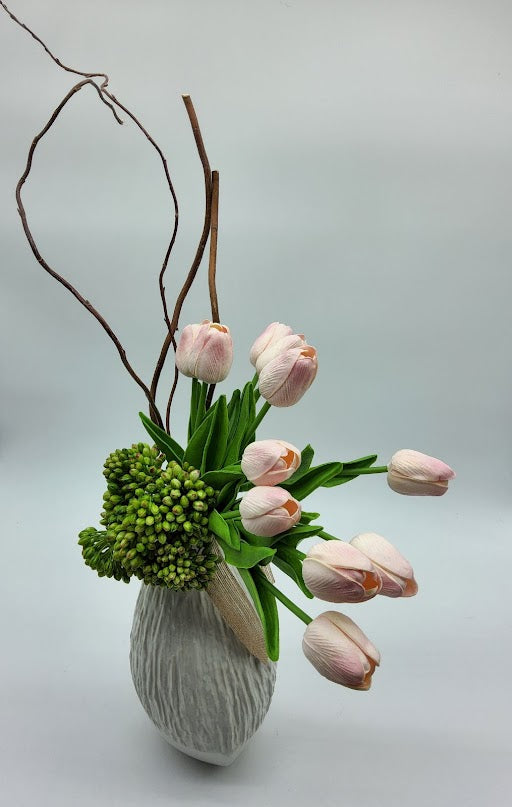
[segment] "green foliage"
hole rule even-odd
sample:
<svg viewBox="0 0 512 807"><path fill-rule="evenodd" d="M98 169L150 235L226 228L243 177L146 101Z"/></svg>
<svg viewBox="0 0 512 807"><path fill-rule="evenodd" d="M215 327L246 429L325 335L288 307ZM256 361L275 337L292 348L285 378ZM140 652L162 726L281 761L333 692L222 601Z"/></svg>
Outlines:
<svg viewBox="0 0 512 807"><path fill-rule="evenodd" d="M277 661L279 657L279 623L276 600L274 596L269 592L264 589L258 575L263 573L258 570L252 570L240 568L239 572L261 620L267 653L271 661Z"/></svg>
<svg viewBox="0 0 512 807"><path fill-rule="evenodd" d="M233 548L231 544L218 537L218 541L223 551L226 562L240 569L248 569L254 567L267 560L271 560L275 554L275 550L268 547L260 547L254 546L242 540L238 549Z"/></svg>
<svg viewBox="0 0 512 807"><path fill-rule="evenodd" d="M366 469L372 466L377 459L377 454L373 454L351 461L343 462L341 471L325 482L323 486L328 488L338 486L357 478L358 474L354 473L359 469Z"/></svg>
<svg viewBox="0 0 512 807"><path fill-rule="evenodd" d="M228 443L225 459L225 465L230 465L239 461L244 449L250 440L245 441L245 434L249 424L253 422L255 417L255 409L254 390L251 382L247 382L241 394L240 405L236 404L231 407L233 399L230 403L231 409L231 413L229 421Z"/></svg>
<svg viewBox="0 0 512 807"><path fill-rule="evenodd" d="M273 563L293 580L298 586L306 597L312 600L313 596L305 584L302 573L302 553L298 553L295 549L285 547L280 545L274 558Z"/></svg>
<svg viewBox="0 0 512 807"><path fill-rule="evenodd" d="M173 460L178 462L182 462L184 456L184 452L180 445L168 434L151 420L143 413L139 411L139 415L146 430L158 447L169 461Z"/></svg>
<svg viewBox="0 0 512 807"><path fill-rule="evenodd" d="M308 444L301 453L301 462L298 469L295 472L287 481L288 484L293 484L301 478L309 469L311 465L314 455L314 449Z"/></svg>
<svg viewBox="0 0 512 807"><path fill-rule="evenodd" d="M319 487L324 486L328 481L341 472L343 465L339 462L331 462L311 468L306 472L295 482L288 481L282 484L282 487L289 491L292 496L299 501L306 497Z"/></svg>

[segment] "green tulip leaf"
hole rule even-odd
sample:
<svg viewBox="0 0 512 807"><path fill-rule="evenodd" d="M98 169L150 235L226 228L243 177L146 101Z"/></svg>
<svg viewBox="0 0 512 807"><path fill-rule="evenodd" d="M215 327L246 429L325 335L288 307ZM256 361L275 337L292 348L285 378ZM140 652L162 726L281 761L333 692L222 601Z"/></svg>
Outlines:
<svg viewBox="0 0 512 807"><path fill-rule="evenodd" d="M245 478L239 464L221 468L223 469L209 471L203 474L201 478L205 483L207 485L209 485L218 490L228 483L237 481Z"/></svg>
<svg viewBox="0 0 512 807"><path fill-rule="evenodd" d="M219 536L218 541L223 551L226 562L240 569L248 569L254 567L267 558L271 558L275 555L275 550L267 547L260 547L252 546L244 541L240 541L240 548L236 549L232 548L229 543Z"/></svg>
<svg viewBox="0 0 512 807"><path fill-rule="evenodd" d="M305 539L319 535L323 531L323 527L320 525L303 525L299 524L291 530L278 536L279 540L279 546L283 546L296 548L297 544L301 541Z"/></svg>
<svg viewBox="0 0 512 807"><path fill-rule="evenodd" d="M273 605L268 598L263 597L263 603L260 595L261 591L257 586L254 580L251 571L246 569L239 569L239 573L253 602L261 621L264 635L267 653L271 661L277 661L279 656L279 633L277 607L274 599ZM277 620L277 643L276 640L276 618Z"/></svg>
<svg viewBox="0 0 512 807"><path fill-rule="evenodd" d="M267 653L270 660L277 661L279 657L279 618L276 599L273 593L261 583L262 578L266 579L263 573L260 569L256 568L251 571L251 575L254 581L264 615L264 620L263 624Z"/></svg>
<svg viewBox="0 0 512 807"><path fill-rule="evenodd" d="M228 523L216 509L210 515L208 523L209 529L216 535L218 539L224 541L229 546L235 550L238 550L240 546L240 536L236 534L233 534Z"/></svg>
<svg viewBox="0 0 512 807"><path fill-rule="evenodd" d="M231 511L236 504L238 493L240 486L240 480L234 480L227 483L221 488L216 501L218 512Z"/></svg>
<svg viewBox="0 0 512 807"><path fill-rule="evenodd" d="M245 446L242 446L246 429L251 420L251 413L255 412L254 391L250 381L245 386L242 393L238 418L234 429L229 431L227 452L224 461L226 465L230 465L239 461L242 453Z"/></svg>
<svg viewBox="0 0 512 807"><path fill-rule="evenodd" d="M356 478L360 475L355 472L359 469L365 469L371 467L377 459L377 455L373 454L354 460L346 462L343 462L341 472L324 483L324 487L328 488L338 486Z"/></svg>
<svg viewBox="0 0 512 807"><path fill-rule="evenodd" d="M305 474L310 468L314 455L314 451L312 447L308 444L301 453L301 462L298 469L295 472L287 481L287 484L293 484L305 475Z"/></svg>
<svg viewBox="0 0 512 807"><path fill-rule="evenodd" d="M203 452L201 463L201 473L219 468L222 468L227 446L228 430L228 419L226 397L222 394L216 403L215 409L215 413L212 419L209 433L207 437Z"/></svg>
<svg viewBox="0 0 512 807"><path fill-rule="evenodd" d="M304 581L302 571L302 562L301 555L295 550L290 548L286 548L280 545L277 550L276 554L271 562L291 578L298 586L306 597L313 600L313 595L307 587Z"/></svg>
<svg viewBox="0 0 512 807"><path fill-rule="evenodd" d="M308 524L312 521L320 517L320 513L309 512L302 510L300 519L299 524Z"/></svg>
<svg viewBox="0 0 512 807"><path fill-rule="evenodd" d="M199 381L194 377L192 380L191 396L190 411L188 427L188 439L189 441L195 429L201 385Z"/></svg>
<svg viewBox="0 0 512 807"><path fill-rule="evenodd" d="M355 470L358 468L367 468L374 464L377 459L377 455L373 454L354 460L346 462L343 462L343 468L349 470Z"/></svg>
<svg viewBox="0 0 512 807"><path fill-rule="evenodd" d="M139 415L146 430L152 438L157 446L165 455L169 461L173 460L181 464L184 456L184 451L178 443L168 434L143 413L139 411Z"/></svg>
<svg viewBox="0 0 512 807"><path fill-rule="evenodd" d="M216 412L217 402L208 410L207 415L199 426L194 431L185 451L183 459L195 468L200 469L202 461L205 446L209 436L213 418Z"/></svg>
<svg viewBox="0 0 512 807"><path fill-rule="evenodd" d="M296 482L292 484L288 482L282 483L281 487L289 491L292 496L299 501L305 498L318 488L326 485L324 484L340 473L342 469L342 463L338 462L330 462L311 468Z"/></svg>
<svg viewBox="0 0 512 807"><path fill-rule="evenodd" d="M232 394L231 398L228 404L228 416L230 424L230 430L233 423L236 429L239 413L240 409L241 399L241 392L239 389L235 389Z"/></svg>

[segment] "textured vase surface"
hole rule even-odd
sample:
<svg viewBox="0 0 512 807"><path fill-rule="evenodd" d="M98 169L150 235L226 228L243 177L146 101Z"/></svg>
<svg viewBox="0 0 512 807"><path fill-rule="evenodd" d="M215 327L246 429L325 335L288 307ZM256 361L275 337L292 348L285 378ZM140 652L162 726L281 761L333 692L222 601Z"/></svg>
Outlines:
<svg viewBox="0 0 512 807"><path fill-rule="evenodd" d="M276 663L259 661L247 650L224 620L205 591L179 592L143 584L136 604L131 636L130 665L135 688L143 707L164 738L173 746L188 755L212 764L229 765L239 754L260 725L269 708L275 684Z"/></svg>

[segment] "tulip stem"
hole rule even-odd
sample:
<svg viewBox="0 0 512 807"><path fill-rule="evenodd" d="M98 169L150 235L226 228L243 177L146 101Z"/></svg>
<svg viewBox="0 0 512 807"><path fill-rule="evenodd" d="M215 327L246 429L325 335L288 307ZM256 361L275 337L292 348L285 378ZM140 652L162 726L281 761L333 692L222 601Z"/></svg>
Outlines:
<svg viewBox="0 0 512 807"><path fill-rule="evenodd" d="M206 411L206 401L207 397L208 385L206 382L202 382L199 397L197 409L196 413L195 426L196 429L199 426L203 419L205 415Z"/></svg>
<svg viewBox="0 0 512 807"><path fill-rule="evenodd" d="M354 469L342 469L340 476L351 477L356 477L363 474L367 474L386 473L388 470L388 466L378 466L374 467Z"/></svg>
<svg viewBox="0 0 512 807"><path fill-rule="evenodd" d="M256 430L271 407L271 403L270 405L266 400L263 405L255 419L250 425L246 431L246 436L249 437L254 434Z"/></svg>
<svg viewBox="0 0 512 807"><path fill-rule="evenodd" d="M314 620L307 614L294 603L282 592L268 580L262 572L257 567L255 571L257 574L258 584L270 591L275 597L293 613L307 625Z"/></svg>

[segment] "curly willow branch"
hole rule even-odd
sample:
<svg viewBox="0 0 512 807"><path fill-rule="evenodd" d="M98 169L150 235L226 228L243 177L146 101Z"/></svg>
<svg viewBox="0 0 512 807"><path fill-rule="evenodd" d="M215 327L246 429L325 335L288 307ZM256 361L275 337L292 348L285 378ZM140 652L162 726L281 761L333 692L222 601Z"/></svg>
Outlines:
<svg viewBox="0 0 512 807"><path fill-rule="evenodd" d="M51 268L39 251L29 227L25 209L21 197L21 191L31 171L34 154L38 144L49 130L58 117L61 111L75 94L88 84L92 85L98 93L102 92L91 78L87 78L75 85L67 94L54 111L44 128L35 136L30 147L27 159L26 167L16 187L16 197L19 213L24 231L30 246L35 257L44 270L60 283L87 309L100 324L114 343L117 349L123 364L133 379L143 390L148 400L152 414L162 426L162 421L157 409L153 396L148 388L134 370L128 360L125 351L116 335L108 323L104 318L88 300L84 298L72 284L61 275Z"/></svg>
<svg viewBox="0 0 512 807"><path fill-rule="evenodd" d="M155 370L151 386L151 393L155 396L161 372L171 343L175 344L174 336L177 329L179 318L183 304L195 278L202 259L210 231L211 225L212 197L212 174L194 106L189 95L183 95L183 99L191 125L199 156L203 167L205 190L205 212L203 228L194 259L184 284L178 296L172 318L169 331L163 344ZM168 423L170 410L177 383L177 376L175 371L175 378L168 401L166 418Z"/></svg>
<svg viewBox="0 0 512 807"><path fill-rule="evenodd" d="M122 120L118 115L113 105L124 111L136 125L157 152L161 160L169 189L173 200L174 212L174 224L170 242L167 248L159 276L159 287L165 321L169 332L171 332L171 324L169 319L165 294L164 276L176 238L178 227L179 214L177 198L169 172L166 159L161 149L136 116L111 93L107 89L109 81L108 75L102 72L90 73L77 70L66 65L57 58L49 49L43 40L13 14L5 3L0 0L0 4L13 21L26 31L31 37L39 43L54 62L65 71L82 76L87 79L98 78L104 79L99 87L92 81L82 83L74 88L69 97L79 90L86 83L91 83L97 90L100 100L111 109L118 123L123 124ZM150 414L155 416L160 424L161 420L155 405L155 392L150 392ZM103 317L100 321L112 339L113 333ZM124 352L116 343L124 365L128 368ZM30 244L34 251L35 245L31 236ZM27 234L26 222L25 220L24 229ZM38 254L34 253L39 261L41 263ZM45 132L43 131L38 138L43 136ZM143 385L145 391L147 396L147 388ZM135 378L129 368L130 375ZM110 104L104 96L110 99ZM54 117L49 125L53 123ZM56 117L62 106L58 110ZM63 282L62 278L59 282Z"/></svg>

